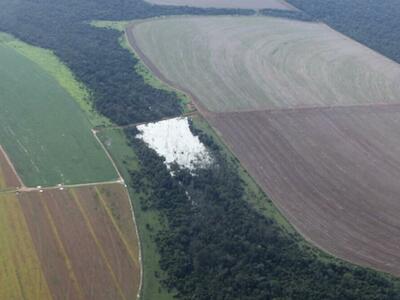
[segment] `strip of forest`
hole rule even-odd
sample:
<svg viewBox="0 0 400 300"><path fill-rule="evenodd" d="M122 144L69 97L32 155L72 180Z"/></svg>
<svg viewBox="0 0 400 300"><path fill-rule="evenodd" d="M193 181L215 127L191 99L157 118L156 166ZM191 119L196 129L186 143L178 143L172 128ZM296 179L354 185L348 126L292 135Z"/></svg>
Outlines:
<svg viewBox="0 0 400 300"><path fill-rule="evenodd" d="M160 265L167 275L163 282L164 287L177 293L178 299L400 299L399 282L391 277L329 258L322 259L309 247L300 247L299 235L286 233L272 218L260 213L248 203L245 184L239 175L237 162L227 158L211 136L192 127L194 131L213 152L215 163L212 168L199 170L192 174L186 169L175 169L176 176L172 177L159 156L136 138L134 130L125 130L131 144L139 159L140 170L131 172L134 184L133 188L145 195L141 201L145 209L157 211L164 220L164 228L155 233L155 241L161 258ZM89 88L95 108L118 125L152 121L181 114L181 107L175 94L154 88L146 84L134 67L138 62L129 51L119 45L120 32L107 29L92 28L88 23L92 20L128 20L166 15L199 14L217 15L222 14L252 14L252 11L204 9L153 6L139 0L132 1L78 0L53 0L19 1L5 0L0 3L0 31L5 31L28 43L52 50L73 71L77 78ZM395 50L400 49L400 38L388 44L390 34L376 34L371 33L365 40L374 40L369 44L372 48L388 46L380 51L395 59ZM329 22L324 11L317 15L318 9L305 6L303 0L290 0L292 4L300 6L311 16ZM350 21L337 12L337 20L343 19L341 26L352 33ZM393 31L395 21L380 23L381 30ZM372 5L373 0L356 0L361 3ZM358 5L347 9L363 11ZM365 33L369 28L354 30ZM344 5L345 0L324 2L337 2Z"/></svg>

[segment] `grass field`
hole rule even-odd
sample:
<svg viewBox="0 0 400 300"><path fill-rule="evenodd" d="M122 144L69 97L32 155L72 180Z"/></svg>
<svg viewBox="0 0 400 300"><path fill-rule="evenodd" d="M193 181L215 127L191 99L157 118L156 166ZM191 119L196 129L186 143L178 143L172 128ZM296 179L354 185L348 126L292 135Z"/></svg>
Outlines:
<svg viewBox="0 0 400 300"><path fill-rule="evenodd" d="M77 81L73 74L51 51L32 46L16 39L10 35L0 32L0 43L13 49L39 66L56 80L72 97L80 106L93 126L110 125L110 121L96 112L92 105L88 91L84 85Z"/></svg>
<svg viewBox="0 0 400 300"><path fill-rule="evenodd" d="M111 163L102 149L93 136L90 130L92 126L88 119L71 95L47 69L27 58L27 54L23 55L13 47L3 37L3 42L0 41L0 101L1 105L0 116L0 142L11 159L18 173L26 185L31 186L41 185L48 186L63 183L67 184L106 181L116 179L117 175Z"/></svg>
<svg viewBox="0 0 400 300"><path fill-rule="evenodd" d="M35 300L58 299L75 300L82 299L135 299L138 292L140 275L138 251L138 243L127 193L122 184L112 184L61 190L56 189L39 192L6 193L0 194L0 264L2 265L0 299L31 299Z"/></svg>
<svg viewBox="0 0 400 300"><path fill-rule="evenodd" d="M184 17L157 19L139 23L129 28L134 33L128 36L132 45L140 49L151 63L152 71L166 78L179 88L190 91L208 109L215 112L319 106L372 104L377 103L400 103L400 68L397 64L319 23L304 22L268 17Z"/></svg>
<svg viewBox="0 0 400 300"><path fill-rule="evenodd" d="M207 8L207 7L222 8L234 8L257 9L265 9L263 8L286 10L291 10L294 8L283 0L145 0L153 4L164 5L172 5L187 6Z"/></svg>

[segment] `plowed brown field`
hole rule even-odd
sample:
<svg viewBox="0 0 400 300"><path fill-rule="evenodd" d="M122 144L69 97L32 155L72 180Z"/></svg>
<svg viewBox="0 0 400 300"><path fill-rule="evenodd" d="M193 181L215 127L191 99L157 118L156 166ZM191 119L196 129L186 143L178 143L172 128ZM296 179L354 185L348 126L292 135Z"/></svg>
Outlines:
<svg viewBox="0 0 400 300"><path fill-rule="evenodd" d="M0 144L0 190L9 188L13 188L22 186L22 182L20 180L4 150Z"/></svg>
<svg viewBox="0 0 400 300"><path fill-rule="evenodd" d="M243 164L278 206L293 225L307 238L325 250L337 256L357 263L400 275L400 183L400 107L361 107L356 108L314 109L299 111L232 113L221 114L210 119Z"/></svg>
<svg viewBox="0 0 400 300"><path fill-rule="evenodd" d="M161 19L131 25L127 30L127 36L132 46L147 65L160 79L190 95L199 111L207 118L247 169L282 212L306 239L328 252L351 262L385 271L400 276L400 95L400 66L392 61L319 23L307 23L276 18L190 17Z"/></svg>
<svg viewBox="0 0 400 300"><path fill-rule="evenodd" d="M29 299L68 299L72 300L85 299L136 299L139 288L140 270L138 244L128 196L122 184L109 184L111 185L82 187L61 190L57 189L9 194L0 195L0 205L5 201L14 205L11 210L2 213L10 216L18 215L21 224L25 224L17 235L7 235L7 244L12 246L3 249L0 245L0 261L3 256L8 261L7 257L24 257L28 264L40 274L44 280L40 285L46 287L41 289L31 277L18 278L14 280L6 271L2 272L7 279L6 283L12 286L28 287L36 291L36 296L31 294ZM18 237L26 236L25 240L30 241L30 247L11 247L21 244L13 241ZM2 232L13 232L13 222L0 227ZM10 263L10 267L16 268L15 263ZM28 257L25 253L31 253ZM47 298L43 298L46 292Z"/></svg>

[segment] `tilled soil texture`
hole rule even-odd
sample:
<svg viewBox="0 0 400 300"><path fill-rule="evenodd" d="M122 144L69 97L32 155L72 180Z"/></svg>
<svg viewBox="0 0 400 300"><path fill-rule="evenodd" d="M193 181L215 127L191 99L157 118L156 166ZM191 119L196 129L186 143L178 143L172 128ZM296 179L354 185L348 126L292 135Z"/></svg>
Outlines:
<svg viewBox="0 0 400 300"><path fill-rule="evenodd" d="M0 146L0 190L12 188L20 187L23 185L15 170L1 145Z"/></svg>
<svg viewBox="0 0 400 300"><path fill-rule="evenodd" d="M210 7L215 8L232 8L255 9L269 9L290 10L294 10L294 7L282 0L145 0L151 4L165 5L188 6L206 8Z"/></svg>
<svg viewBox="0 0 400 300"><path fill-rule="evenodd" d="M137 239L127 194L121 184L115 184L101 187L86 187L62 190L48 190L41 193L37 192L21 193L19 199L48 284L54 299L136 299L139 287L140 275L140 270Z"/></svg>
<svg viewBox="0 0 400 300"><path fill-rule="evenodd" d="M189 90L196 102L200 102L209 110L215 112L225 112L274 109L299 108L319 106L333 106L370 105L378 103L400 103L400 66L396 63L320 23L304 22L272 17L228 17L183 17L154 19L135 24L127 28L129 41L144 61L154 73L185 92Z"/></svg>
<svg viewBox="0 0 400 300"><path fill-rule="evenodd" d="M258 182L293 225L309 240L324 250L337 256L355 263L400 275L400 183L400 106L377 106L376 107L326 108L287 111L265 112L231 113L219 114L209 119L249 172Z"/></svg>

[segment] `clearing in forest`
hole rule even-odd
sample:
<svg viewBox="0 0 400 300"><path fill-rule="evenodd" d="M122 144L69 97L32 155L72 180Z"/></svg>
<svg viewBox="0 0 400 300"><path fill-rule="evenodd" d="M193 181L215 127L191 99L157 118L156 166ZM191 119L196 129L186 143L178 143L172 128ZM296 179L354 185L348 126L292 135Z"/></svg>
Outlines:
<svg viewBox="0 0 400 300"><path fill-rule="evenodd" d="M1 273L2 288L0 292L0 299L30 299L34 300L59 299L75 300L80 299L106 300L111 299L135 299L139 290L140 270L138 242L127 192L122 184L111 184L59 190L60 189L17 193L0 193L0 237L4 241L0 243L0 263L4 267Z"/></svg>
<svg viewBox="0 0 400 300"><path fill-rule="evenodd" d="M127 29L128 40L155 74L181 89L189 92L210 111L217 112L318 106L373 104L378 103L400 103L400 66L394 62L320 23L305 22L269 17L229 17L190 17L155 19L134 24Z"/></svg>
<svg viewBox="0 0 400 300"><path fill-rule="evenodd" d="M69 184L99 182L114 180L118 177L110 161L90 130L92 126L79 106L72 97L49 72L0 40L0 143L7 153L21 178L27 186L52 186L60 183Z"/></svg>
<svg viewBox="0 0 400 300"><path fill-rule="evenodd" d="M210 8L229 8L236 9L234 8L251 9L268 9L291 10L295 9L289 4L283 0L145 0L153 4L164 5L189 6L193 7Z"/></svg>

